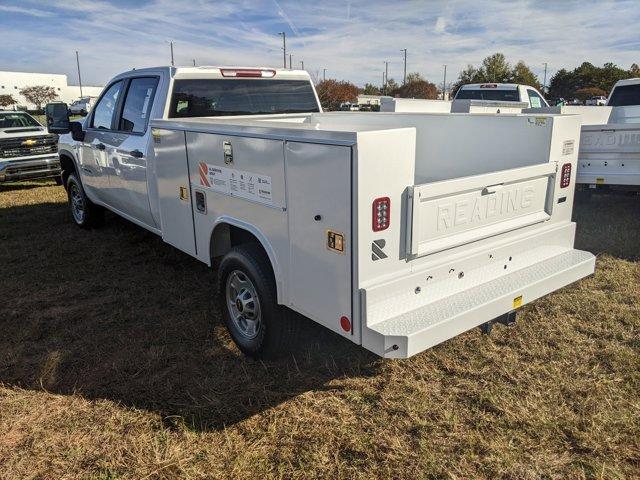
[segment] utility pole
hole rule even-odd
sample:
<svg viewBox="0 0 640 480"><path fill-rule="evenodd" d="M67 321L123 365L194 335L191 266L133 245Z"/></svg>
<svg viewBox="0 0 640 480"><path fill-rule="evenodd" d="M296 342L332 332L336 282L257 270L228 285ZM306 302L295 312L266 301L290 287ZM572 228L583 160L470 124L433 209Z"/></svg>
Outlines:
<svg viewBox="0 0 640 480"><path fill-rule="evenodd" d="M170 41L171 60L171 65L174 66L174 54L173 45L173 41Z"/></svg>
<svg viewBox="0 0 640 480"><path fill-rule="evenodd" d="M301 65L301 69L304 70L304 61L302 60L300 61Z"/></svg>
<svg viewBox="0 0 640 480"><path fill-rule="evenodd" d="M286 34L284 31L277 34L282 35L283 43L283 65L286 70L286 60L287 56L286 51Z"/></svg>
<svg viewBox="0 0 640 480"><path fill-rule="evenodd" d="M385 78L384 85L384 89L385 95L387 90L388 74L388 61L385 61L385 74L384 78Z"/></svg>
<svg viewBox="0 0 640 480"><path fill-rule="evenodd" d="M385 95L385 85L386 81L385 80L385 73L383 70L382 75L382 86L381 91L382 89L382 94Z"/></svg>
<svg viewBox="0 0 640 480"><path fill-rule="evenodd" d="M326 81L326 68L323 68L323 81Z"/></svg>
<svg viewBox="0 0 640 480"><path fill-rule="evenodd" d="M406 74L407 56L407 49L405 48L400 50L404 52L404 70L403 85L407 84L406 83Z"/></svg>
<svg viewBox="0 0 640 480"><path fill-rule="evenodd" d="M289 69L292 69L292 54L289 54Z"/></svg>
<svg viewBox="0 0 640 480"><path fill-rule="evenodd" d="M443 89L442 100L446 100L445 96L446 94L446 75L447 65L444 65L444 72L443 85Z"/></svg>
<svg viewBox="0 0 640 480"><path fill-rule="evenodd" d="M542 91L543 89L543 94L547 92L545 92L546 86L547 66L547 62L544 62L543 64L545 68L544 69L544 75L543 86Z"/></svg>
<svg viewBox="0 0 640 480"><path fill-rule="evenodd" d="M83 95L82 90L82 84L80 68L79 59L79 54L77 50L76 52L75 50L77 63L78 77L80 92L80 97L84 96Z"/></svg>

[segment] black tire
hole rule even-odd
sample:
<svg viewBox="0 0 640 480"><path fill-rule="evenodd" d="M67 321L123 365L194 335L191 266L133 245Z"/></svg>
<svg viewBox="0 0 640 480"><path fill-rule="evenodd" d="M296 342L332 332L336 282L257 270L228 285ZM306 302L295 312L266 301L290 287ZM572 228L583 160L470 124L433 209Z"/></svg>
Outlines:
<svg viewBox="0 0 640 480"><path fill-rule="evenodd" d="M218 294L224 322L232 338L240 350L246 355L253 358L276 358L288 352L291 346L296 345L300 326L291 311L277 303L275 278L269 260L261 246L257 244L244 244L232 248L221 261L218 271ZM229 285L235 280L242 278L247 291L253 288L253 293L249 294L250 306L254 293L258 300L254 301L253 311L257 306L260 318L258 326L253 329L256 334L250 335L242 326L242 315L237 315L235 321L232 317L234 308L232 303L236 303L236 312L239 307L236 302L232 302L232 298L240 298L242 290L234 289Z"/></svg>
<svg viewBox="0 0 640 480"><path fill-rule="evenodd" d="M67 180L67 189L68 199L72 217L75 223L82 228L94 228L103 224L104 220L104 210L100 207L92 202L86 195L80 181L77 177L77 173L73 172L69 176Z"/></svg>

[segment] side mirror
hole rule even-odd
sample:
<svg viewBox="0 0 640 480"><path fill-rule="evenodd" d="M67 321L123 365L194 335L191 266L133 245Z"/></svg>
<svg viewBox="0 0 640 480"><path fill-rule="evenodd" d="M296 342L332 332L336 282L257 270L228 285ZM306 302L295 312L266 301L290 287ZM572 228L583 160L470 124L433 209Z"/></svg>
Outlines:
<svg viewBox="0 0 640 480"><path fill-rule="evenodd" d="M78 141L80 142L84 141L85 133L83 129L83 125L81 122L73 121L74 122L70 122L70 129L71 135L74 141Z"/></svg>
<svg viewBox="0 0 640 480"><path fill-rule="evenodd" d="M49 133L61 134L65 134L71 131L70 127L69 112L67 104L60 102L53 103L50 103L45 106L46 124Z"/></svg>

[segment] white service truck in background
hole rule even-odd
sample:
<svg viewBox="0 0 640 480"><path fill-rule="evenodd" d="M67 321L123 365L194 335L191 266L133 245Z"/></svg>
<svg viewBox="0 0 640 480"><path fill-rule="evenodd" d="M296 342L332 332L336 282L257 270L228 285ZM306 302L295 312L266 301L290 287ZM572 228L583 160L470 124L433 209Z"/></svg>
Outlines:
<svg viewBox="0 0 640 480"><path fill-rule="evenodd" d="M508 318L523 305L594 272L595 256L573 248L575 225L571 220L580 125L578 117L546 115L467 115L322 112L307 73L263 68L159 68L127 71L111 81L84 123L69 123L66 108L49 110L51 129L62 133L59 150L73 218L80 227L97 225L104 207L161 236L164 241L211 266L218 259L218 290L223 319L235 343L250 356L272 356L293 343L300 321L293 310L381 356L397 358L411 356L465 331L498 318Z"/></svg>
<svg viewBox="0 0 640 480"><path fill-rule="evenodd" d="M462 85L458 90L452 102L451 113L519 113L526 108L549 107L542 94L532 86L520 84L506 83L479 83Z"/></svg>
<svg viewBox="0 0 640 480"><path fill-rule="evenodd" d="M414 99L382 97L380 112L446 113L521 113L523 109L534 107L544 107L548 105L542 95L533 87L527 85L515 84L487 83L483 84L469 84L461 86L452 101L420 99Z"/></svg>
<svg viewBox="0 0 640 480"><path fill-rule="evenodd" d="M579 115L582 122L582 128L579 152L577 183L581 188L591 190L613 188L619 190L640 191L640 78L617 81L610 93L606 106L564 106L529 109L524 111L528 113L561 114Z"/></svg>

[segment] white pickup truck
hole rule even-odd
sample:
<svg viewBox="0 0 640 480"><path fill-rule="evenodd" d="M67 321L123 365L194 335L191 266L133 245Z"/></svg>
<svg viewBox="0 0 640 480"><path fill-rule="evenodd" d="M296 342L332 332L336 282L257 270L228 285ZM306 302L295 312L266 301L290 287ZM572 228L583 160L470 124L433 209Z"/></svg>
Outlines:
<svg viewBox="0 0 640 480"><path fill-rule="evenodd" d="M273 356L294 342L300 318L290 313L296 311L383 357L408 357L470 329L497 319L508 320L519 307L594 272L594 255L573 248L575 224L571 222L577 151L568 147L579 142L579 118L566 116L322 113L307 73L265 68L163 68L129 71L112 80L83 124L69 124L62 110L49 112L52 131L73 133L60 138L60 152L73 218L81 226L97 225L103 206L161 236L163 240L210 266L218 259L218 289L223 319L239 349L251 356Z"/></svg>
<svg viewBox="0 0 640 480"><path fill-rule="evenodd" d="M532 86L520 84L506 83L479 83L462 85L458 90L452 102L452 113L519 113L525 108L549 107L542 94Z"/></svg>
<svg viewBox="0 0 640 480"><path fill-rule="evenodd" d="M640 78L617 81L610 94L606 106L563 106L523 110L528 113L561 114L579 115L582 122L582 128L578 162L577 184L582 188L591 190L612 188L630 191L640 191Z"/></svg>
<svg viewBox="0 0 640 480"><path fill-rule="evenodd" d="M0 183L40 178L53 178L60 183L60 167L57 152L57 136L46 132L45 128L34 118L25 112L15 111L0 111Z"/></svg>
<svg viewBox="0 0 640 480"><path fill-rule="evenodd" d="M407 113L411 112L434 113L483 113L488 114L503 113L521 113L523 109L534 107L544 107L548 105L542 95L533 87L527 85L515 84L489 83L485 84L469 84L461 86L452 101L419 99L410 99L386 97L382 98L380 112L400 112Z"/></svg>

